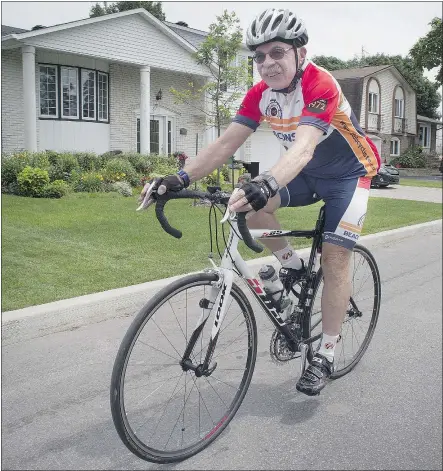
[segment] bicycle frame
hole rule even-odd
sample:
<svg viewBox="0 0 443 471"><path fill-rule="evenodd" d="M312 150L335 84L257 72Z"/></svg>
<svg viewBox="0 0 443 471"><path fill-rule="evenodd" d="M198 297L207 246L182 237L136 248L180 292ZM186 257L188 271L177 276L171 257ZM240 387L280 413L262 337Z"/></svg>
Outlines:
<svg viewBox="0 0 443 471"><path fill-rule="evenodd" d="M250 290L272 323L284 336L293 351L300 350L302 355L302 371L304 367L308 345L319 339L321 334L300 341L296 339L287 322L276 309L274 301L271 296L266 293L260 280L255 278L251 270L238 251L238 243L241 238L238 234L237 220L235 216L230 221L231 227L227 243L219 267L210 259L215 268L205 270L218 275L218 281L214 282L209 295L209 299L201 300L202 313L185 351L181 364L183 368L194 370L197 376L205 375L209 376L216 367L216 363L210 369L209 367L224 317L233 281L235 268L246 282ZM321 207L315 230L305 231L251 229L250 232L253 239L260 239L282 237L313 238L312 246L308 263L305 283L298 297L298 303L294 308L292 302L288 308L300 315L305 315L309 308L313 297L316 274L314 270L318 255L321 251L321 238L324 221L324 207ZM212 312L215 312L210 341L204 361L200 366L193 365L190 356L199 335ZM222 221L228 220L226 214Z"/></svg>

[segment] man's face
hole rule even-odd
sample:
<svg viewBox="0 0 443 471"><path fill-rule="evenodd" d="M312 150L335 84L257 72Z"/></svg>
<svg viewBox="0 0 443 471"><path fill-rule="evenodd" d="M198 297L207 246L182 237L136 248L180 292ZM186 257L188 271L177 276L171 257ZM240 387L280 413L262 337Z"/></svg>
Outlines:
<svg viewBox="0 0 443 471"><path fill-rule="evenodd" d="M296 72L295 50L289 44L278 41L268 43L258 46L255 52L267 54L265 60L262 64L257 64L258 71L261 77L270 88L277 89L282 89L289 86ZM269 54L271 51L278 52L282 51L286 51L281 59L273 59Z"/></svg>

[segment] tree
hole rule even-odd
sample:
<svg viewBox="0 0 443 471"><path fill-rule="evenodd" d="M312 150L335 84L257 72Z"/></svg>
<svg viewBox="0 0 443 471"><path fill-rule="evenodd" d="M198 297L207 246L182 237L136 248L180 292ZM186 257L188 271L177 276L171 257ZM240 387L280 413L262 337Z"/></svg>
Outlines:
<svg viewBox="0 0 443 471"><path fill-rule="evenodd" d="M120 2L115 2L103 8L98 2L93 6L90 11L90 17L95 17L102 16L108 14L121 12L130 10L134 9L143 8L161 21L165 21L166 17L162 9L162 2L144 1L118 1Z"/></svg>
<svg viewBox="0 0 443 471"><path fill-rule="evenodd" d="M194 56L198 64L205 65L212 72L212 79L201 86L195 86L194 82L188 82L188 88L181 91L171 88L172 93L177 103L185 103L200 111L204 117L206 127L216 127L218 138L221 133L221 127L229 123L238 101L245 93L245 89L253 83L250 75L247 60L236 60L241 47L243 34L240 25L240 21L234 12L229 13L226 9L222 15L216 17L216 21L209 26L209 34L201 44ZM204 97L208 98L208 108L199 105ZM219 170L217 176L217 184L219 184Z"/></svg>
<svg viewBox="0 0 443 471"><path fill-rule="evenodd" d="M443 83L443 77L442 56L443 52L442 48L443 38L443 24L441 18L435 17L429 24L431 28L427 35L419 39L409 52L414 61L416 66L422 70L425 69L430 70L436 67L440 67L440 68L435 79L441 86Z"/></svg>
<svg viewBox="0 0 443 471"><path fill-rule="evenodd" d="M319 65L330 71L334 70L369 66L394 65L410 85L416 93L416 98L417 114L436 119L440 118L438 111L441 104L441 97L438 91L440 84L432 82L423 76L423 71L418 68L414 60L410 57L403 57L399 55L391 56L383 54L377 54L372 56L356 57L346 62L334 57L327 57L323 56L313 57L313 61Z"/></svg>

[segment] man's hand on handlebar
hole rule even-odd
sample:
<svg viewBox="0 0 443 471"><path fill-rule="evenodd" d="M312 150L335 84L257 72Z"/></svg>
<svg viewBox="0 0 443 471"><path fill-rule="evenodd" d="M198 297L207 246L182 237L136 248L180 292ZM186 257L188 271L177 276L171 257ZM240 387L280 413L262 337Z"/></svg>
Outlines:
<svg viewBox="0 0 443 471"><path fill-rule="evenodd" d="M232 194L228 204L229 210L235 212L245 212L253 210L258 211L267 205L269 199L276 195L278 191L278 185L274 178L269 173L265 172L254 179L250 182L242 184L238 191Z"/></svg>
<svg viewBox="0 0 443 471"><path fill-rule="evenodd" d="M138 209L147 209L156 199L157 195L162 195L169 191L178 192L189 186L189 178L184 170L179 172L180 173L155 178L145 185L140 195L139 201L141 204Z"/></svg>

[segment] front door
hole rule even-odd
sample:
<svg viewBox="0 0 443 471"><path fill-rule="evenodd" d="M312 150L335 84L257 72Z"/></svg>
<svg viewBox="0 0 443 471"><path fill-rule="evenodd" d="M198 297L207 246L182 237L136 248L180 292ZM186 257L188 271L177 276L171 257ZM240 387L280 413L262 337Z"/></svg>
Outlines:
<svg viewBox="0 0 443 471"><path fill-rule="evenodd" d="M151 115L150 124L150 152L161 155L171 155L174 147L173 122L174 118L166 116L159 116ZM140 119L137 117L137 152L140 152Z"/></svg>

